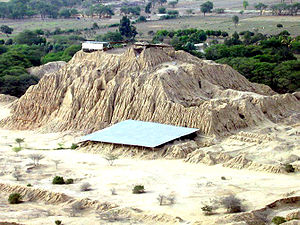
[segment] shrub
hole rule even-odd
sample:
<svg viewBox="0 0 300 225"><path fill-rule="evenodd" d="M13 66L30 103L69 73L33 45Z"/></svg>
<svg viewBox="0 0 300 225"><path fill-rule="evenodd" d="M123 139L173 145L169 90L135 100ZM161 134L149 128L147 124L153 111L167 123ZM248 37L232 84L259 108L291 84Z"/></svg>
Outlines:
<svg viewBox="0 0 300 225"><path fill-rule="evenodd" d="M37 154L31 154L27 156L32 160L34 165L36 166L39 165L39 161L43 159L44 157L44 155L36 153Z"/></svg>
<svg viewBox="0 0 300 225"><path fill-rule="evenodd" d="M242 210L242 205L241 200L234 196L235 195L231 195L227 197L226 197L221 200L221 204L227 209L227 212L231 213L235 213L243 211Z"/></svg>
<svg viewBox="0 0 300 225"><path fill-rule="evenodd" d="M287 173L291 173L295 172L295 168L290 164L286 164L285 166L285 170Z"/></svg>
<svg viewBox="0 0 300 225"><path fill-rule="evenodd" d="M64 178L59 176L55 176L52 182L52 184L56 184L60 185L65 184Z"/></svg>
<svg viewBox="0 0 300 225"><path fill-rule="evenodd" d="M16 204L21 203L21 195L18 193L12 193L11 195L10 193L8 200L9 204Z"/></svg>
<svg viewBox="0 0 300 225"><path fill-rule="evenodd" d="M110 188L111 194L112 195L117 195L116 190L117 189L113 188L111 190Z"/></svg>
<svg viewBox="0 0 300 225"><path fill-rule="evenodd" d="M108 154L104 157L107 161L111 167L114 163L114 161L118 159L118 156L114 155L110 153Z"/></svg>
<svg viewBox="0 0 300 225"><path fill-rule="evenodd" d="M75 216L83 210L83 206L81 202L75 202L71 207L70 212L70 216Z"/></svg>
<svg viewBox="0 0 300 225"><path fill-rule="evenodd" d="M77 144L73 143L72 142L71 149L73 150L77 149L79 146Z"/></svg>
<svg viewBox="0 0 300 225"><path fill-rule="evenodd" d="M284 217L279 216L275 216L272 220L272 224L273 223L277 225L281 224L287 221L286 220Z"/></svg>
<svg viewBox="0 0 300 225"><path fill-rule="evenodd" d="M143 185L138 185L134 186L134 187L132 191L133 194L138 194L145 193L145 190Z"/></svg>
<svg viewBox="0 0 300 225"><path fill-rule="evenodd" d="M12 149L17 155L18 153L19 152L22 150L22 147L13 147Z"/></svg>
<svg viewBox="0 0 300 225"><path fill-rule="evenodd" d="M27 187L32 187L32 184L28 183L30 184L27 184Z"/></svg>
<svg viewBox="0 0 300 225"><path fill-rule="evenodd" d="M74 180L70 178L66 180L65 183L66 184L73 184L74 182Z"/></svg>
<svg viewBox="0 0 300 225"><path fill-rule="evenodd" d="M158 13L161 14L165 14L166 12L166 8L162 7L158 8Z"/></svg>
<svg viewBox="0 0 300 225"><path fill-rule="evenodd" d="M223 8L217 8L213 11L215 11L215 13L219 14L223 14L225 11L225 9Z"/></svg>
<svg viewBox="0 0 300 225"><path fill-rule="evenodd" d="M222 176L221 178L222 180L226 180L226 177Z"/></svg>
<svg viewBox="0 0 300 225"><path fill-rule="evenodd" d="M206 205L201 208L205 215L212 215L213 207L208 205Z"/></svg>
<svg viewBox="0 0 300 225"><path fill-rule="evenodd" d="M56 220L55 223L57 225L61 225L62 223L62 221L60 220Z"/></svg>
<svg viewBox="0 0 300 225"><path fill-rule="evenodd" d="M119 27L120 24L119 23L116 23L108 25L108 27Z"/></svg>
<svg viewBox="0 0 300 225"><path fill-rule="evenodd" d="M166 196L162 194L160 194L157 198L158 201L160 206L165 205L173 205L175 203L176 197L175 195L171 193L170 195Z"/></svg>
<svg viewBox="0 0 300 225"><path fill-rule="evenodd" d="M179 15L179 11L177 10L168 10L167 13L169 15Z"/></svg>
<svg viewBox="0 0 300 225"><path fill-rule="evenodd" d="M80 191L87 191L91 190L91 184L87 182L85 183L83 183L80 187Z"/></svg>
<svg viewBox="0 0 300 225"><path fill-rule="evenodd" d="M276 25L278 28L282 28L284 26L282 24L278 24Z"/></svg>

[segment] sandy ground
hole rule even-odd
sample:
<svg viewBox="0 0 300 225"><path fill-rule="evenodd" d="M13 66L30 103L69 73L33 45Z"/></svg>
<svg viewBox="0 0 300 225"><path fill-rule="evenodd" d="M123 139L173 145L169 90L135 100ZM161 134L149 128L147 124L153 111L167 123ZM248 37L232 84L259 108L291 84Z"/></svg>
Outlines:
<svg viewBox="0 0 300 225"><path fill-rule="evenodd" d="M102 202L116 203L122 207L132 207L140 209L150 214L159 214L164 213L174 216L178 216L186 221L205 220L200 208L206 203L213 199L219 199L229 194L233 194L242 199L247 211L260 208L273 201L287 196L300 194L300 174L286 175L225 168L218 165L214 166L209 166L201 164L192 164L186 163L181 160L147 160L120 158L110 167L102 155L96 155L85 153L75 150L36 150L40 149L56 149L60 142L64 147L68 147L77 140L72 134L60 133L41 134L34 131L17 131L0 129L0 183L25 185L32 184L34 188L39 188L55 192L64 193L75 198L88 198ZM91 211L82 213L80 217L70 217L66 208L58 205L52 205L41 203L27 202L17 205L7 205L7 194L0 193L0 221L8 221L21 222L25 224L54 224L54 220L61 219L67 224L110 224L97 218L95 213ZM26 169L31 165L31 159L27 156L33 153L40 153L45 157L40 162L41 166L27 173ZM173 205L159 206L157 199L159 194L167 195L172 194L176 196L176 203ZM52 185L51 181L56 175L75 179L74 185ZM11 150L16 145L15 138L25 138L23 145L26 149L17 154ZM146 193L138 195L132 194L132 187L137 184L145 185ZM11 175L15 167L19 167L22 176L19 182ZM80 184L90 182L92 191L80 192ZM0 118L8 115L9 111L2 103ZM224 214L224 209L219 209L214 217ZM56 170L54 160L62 161ZM128 221L121 224L135 224L135 221ZM117 195L112 195L111 189L115 189ZM225 180L220 178L224 176Z"/></svg>

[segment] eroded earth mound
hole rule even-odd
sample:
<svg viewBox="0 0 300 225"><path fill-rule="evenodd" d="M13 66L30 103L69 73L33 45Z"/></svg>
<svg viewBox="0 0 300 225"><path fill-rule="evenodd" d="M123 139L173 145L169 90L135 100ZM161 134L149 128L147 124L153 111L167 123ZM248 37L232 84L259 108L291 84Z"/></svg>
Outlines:
<svg viewBox="0 0 300 225"><path fill-rule="evenodd" d="M128 119L143 120L183 126L199 128L202 134L213 135L225 134L241 128L251 127L263 123L274 123L285 120L295 121L300 111L299 93L279 95L274 92L267 86L250 82L231 67L214 63L210 61L202 60L182 51L176 51L170 48L142 48L136 49L132 47L120 54L114 54L110 52L96 52L90 53L78 52L69 63L57 71L43 76L38 84L30 87L26 93L17 101L12 106L11 116L1 121L1 125L8 128L21 129L33 129L41 127L46 130L57 131L76 129L88 132L100 129L116 122Z"/></svg>

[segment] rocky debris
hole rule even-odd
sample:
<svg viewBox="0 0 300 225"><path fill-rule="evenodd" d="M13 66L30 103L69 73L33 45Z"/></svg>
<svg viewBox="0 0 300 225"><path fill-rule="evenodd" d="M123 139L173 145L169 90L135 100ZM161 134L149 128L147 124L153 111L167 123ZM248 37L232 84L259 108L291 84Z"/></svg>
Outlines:
<svg viewBox="0 0 300 225"><path fill-rule="evenodd" d="M39 189L29 188L18 185L11 185L0 183L0 190L1 192L12 193L19 193L27 199L31 201L43 201L48 203L55 204L64 203L70 200L71 198L64 194L59 193L55 193L44 190Z"/></svg>
<svg viewBox="0 0 300 225"><path fill-rule="evenodd" d="M11 116L1 121L1 125L8 128L21 129L28 129L41 128L45 130L59 131L72 129L94 131L126 119L132 119L199 128L201 133L211 135L227 134L242 128L255 126L263 122L279 122L300 112L300 106L298 94L289 94L279 95L266 86L249 82L248 80L230 67L197 58L183 51L175 51L171 49L150 48L138 50L130 47L126 52L119 54L111 54L107 52L101 52L85 53L81 51L76 54L69 63L57 71L43 76L38 84L30 87L24 95L13 106Z"/></svg>
<svg viewBox="0 0 300 225"><path fill-rule="evenodd" d="M18 223L12 222L0 222L0 225L23 225Z"/></svg>
<svg viewBox="0 0 300 225"><path fill-rule="evenodd" d="M300 220L300 211L297 211L290 213L286 216L286 220L291 220L295 219Z"/></svg>
<svg viewBox="0 0 300 225"><path fill-rule="evenodd" d="M12 102L18 99L17 97L12 96L8 95L0 94L0 103L7 103L7 104Z"/></svg>
<svg viewBox="0 0 300 225"><path fill-rule="evenodd" d="M291 220L293 221L288 221L284 223L281 224L283 225L300 225L300 221L298 220Z"/></svg>
<svg viewBox="0 0 300 225"><path fill-rule="evenodd" d="M28 73L37 77L40 79L46 74L55 72L62 68L62 67L66 65L66 62L62 61L57 61L55 62L50 62L46 64L39 66L35 67L31 67L27 69Z"/></svg>
<svg viewBox="0 0 300 225"><path fill-rule="evenodd" d="M259 171L264 171L274 173L286 173L282 165L271 165L254 162L251 160L247 158L246 154L242 153L234 157L232 156L228 153L220 151L212 151L200 149L198 149L187 155L186 159L185 157L185 162L194 163L203 163L207 165L210 165L221 164L225 167L240 169L247 169ZM215 149L218 147L214 146L213 146L209 149Z"/></svg>
<svg viewBox="0 0 300 225"><path fill-rule="evenodd" d="M190 142L177 143L173 143L175 144L165 146L165 151L164 156L165 154L166 158L175 159L182 159L186 158L187 155L199 147L195 141L188 141Z"/></svg>

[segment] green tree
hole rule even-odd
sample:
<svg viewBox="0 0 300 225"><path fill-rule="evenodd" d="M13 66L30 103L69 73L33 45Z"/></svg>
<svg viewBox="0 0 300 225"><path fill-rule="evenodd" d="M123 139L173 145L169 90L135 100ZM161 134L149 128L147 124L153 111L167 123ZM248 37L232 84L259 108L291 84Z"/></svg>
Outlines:
<svg viewBox="0 0 300 225"><path fill-rule="evenodd" d="M110 17L115 14L114 13L113 9L109 6L104 5L100 4L98 4L91 7L91 12L99 16L99 18L108 17Z"/></svg>
<svg viewBox="0 0 300 225"><path fill-rule="evenodd" d="M66 19L71 17L71 13L69 9L63 8L65 9L61 9L59 12L59 16L65 18Z"/></svg>
<svg viewBox="0 0 300 225"><path fill-rule="evenodd" d="M46 43L46 39L35 32L33 31L26 30L24 31L19 33L14 39L14 40L17 44L21 44L34 45L44 44Z"/></svg>
<svg viewBox="0 0 300 225"><path fill-rule="evenodd" d="M122 36L124 36L129 39L134 39L134 37L135 37L137 33L136 28L132 25L131 24L130 20L125 16L124 15L120 21L119 30L119 32L120 32Z"/></svg>
<svg viewBox="0 0 300 225"><path fill-rule="evenodd" d="M249 2L246 0L243 1L243 7L245 11L249 5Z"/></svg>
<svg viewBox="0 0 300 225"><path fill-rule="evenodd" d="M200 5L200 9L201 11L204 15L204 17L206 13L210 13L212 11L213 7L213 3L209 1L206 2Z"/></svg>
<svg viewBox="0 0 300 225"><path fill-rule="evenodd" d="M20 146L18 147L21 148L21 143L25 142L24 141L24 137L23 139L21 138L17 138L15 139L16 143Z"/></svg>
<svg viewBox="0 0 300 225"><path fill-rule="evenodd" d="M152 3L150 2L148 3L147 4L145 8L145 13L150 14L151 12Z"/></svg>
<svg viewBox="0 0 300 225"><path fill-rule="evenodd" d="M167 0L157 0L157 1L162 7L163 4L167 3Z"/></svg>
<svg viewBox="0 0 300 225"><path fill-rule="evenodd" d="M268 6L260 2L261 3L259 3L254 6L255 8L256 9L260 11L260 15L262 15L263 10L265 10Z"/></svg>
<svg viewBox="0 0 300 225"><path fill-rule="evenodd" d="M0 31L3 33L7 35L8 38L9 35L10 33L11 35L14 29L6 25L2 25L0 28Z"/></svg>
<svg viewBox="0 0 300 225"><path fill-rule="evenodd" d="M275 82L277 83L278 87L278 91L282 93L286 92L290 92L299 91L300 87L300 60L289 60L291 61L286 61L281 63L277 66L276 66L274 70L275 78Z"/></svg>
<svg viewBox="0 0 300 225"><path fill-rule="evenodd" d="M171 1L167 3L169 4L167 5L169 5L173 8L175 8L175 7L178 3L178 1Z"/></svg>
<svg viewBox="0 0 300 225"><path fill-rule="evenodd" d="M108 32L105 34L97 36L96 39L98 41L112 42L116 42L124 40L123 39L123 38L120 32L116 31L114 32Z"/></svg>
<svg viewBox="0 0 300 225"><path fill-rule="evenodd" d="M232 17L232 20L235 26L235 28L236 28L239 22L239 17L236 15Z"/></svg>
<svg viewBox="0 0 300 225"><path fill-rule="evenodd" d="M158 8L158 13L163 14L167 13L166 12L166 8L165 7L162 7Z"/></svg>

